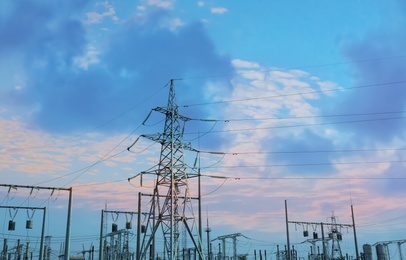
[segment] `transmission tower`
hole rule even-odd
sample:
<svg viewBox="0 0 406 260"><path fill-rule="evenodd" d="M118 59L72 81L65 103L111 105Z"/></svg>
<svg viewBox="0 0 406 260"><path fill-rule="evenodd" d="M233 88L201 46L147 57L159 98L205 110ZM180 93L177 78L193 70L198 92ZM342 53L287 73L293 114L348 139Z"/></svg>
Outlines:
<svg viewBox="0 0 406 260"><path fill-rule="evenodd" d="M151 197L150 204L150 208L147 219L142 237L142 242L137 243L137 259L155 259L155 254L156 240L163 238L163 243L164 259L176 260L180 259L181 251L180 246L186 242L180 243L186 238L181 238L184 234L181 230L182 225L187 232L189 241L192 241L200 260L204 258L202 247L200 216L200 187L199 189L199 197L195 198L190 197L188 179L195 177L200 178L200 174L187 173L187 169L184 159L184 149L192 150L191 145L183 142L183 133L185 122L190 119L179 114L175 93L174 80L170 80L170 85L167 107L158 107L152 110L165 114L165 121L163 133L140 136L161 144L160 160L158 164L154 167L133 177L134 178L140 175L147 174L155 175L155 186L152 195L141 194ZM193 207L192 202L198 200L199 220L197 221L193 211L197 206ZM161 231L163 236L158 235Z"/></svg>

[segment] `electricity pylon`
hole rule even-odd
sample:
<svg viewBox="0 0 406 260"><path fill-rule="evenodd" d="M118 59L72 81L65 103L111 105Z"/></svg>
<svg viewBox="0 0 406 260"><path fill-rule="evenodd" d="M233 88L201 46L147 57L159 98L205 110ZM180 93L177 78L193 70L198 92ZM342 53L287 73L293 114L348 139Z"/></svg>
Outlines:
<svg viewBox="0 0 406 260"><path fill-rule="evenodd" d="M180 259L181 232L180 225L182 225L187 231L189 238L194 244L196 254L199 255L199 259L205 259L202 248L200 218L198 222L200 227L197 227L197 222L193 212L193 208L192 201L197 199L199 206L199 217L200 215L200 187L198 198L191 198L189 191L188 180L193 177L200 177L200 174L187 173L187 169L184 159L184 149L193 150L190 145L183 142L184 123L190 119L179 114L176 100L175 89L173 80L171 80L169 93L168 102L166 107L159 107L152 109L165 115L165 123L163 133L140 136L161 144L160 160L158 164L154 167L133 177L145 174L152 174L156 176L155 185L150 203L151 203L150 209L148 214L139 211L139 215L148 215L145 226L142 240L137 247L137 259L146 259L148 250L149 250L149 259L155 259L155 254L156 240L163 238L164 256L172 260ZM158 235L158 230L162 230L162 236Z"/></svg>

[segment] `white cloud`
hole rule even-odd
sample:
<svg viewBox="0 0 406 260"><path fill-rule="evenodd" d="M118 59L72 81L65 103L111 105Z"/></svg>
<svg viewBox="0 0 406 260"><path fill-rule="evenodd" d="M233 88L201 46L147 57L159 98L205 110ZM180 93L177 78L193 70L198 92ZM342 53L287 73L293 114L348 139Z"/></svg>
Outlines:
<svg viewBox="0 0 406 260"><path fill-rule="evenodd" d="M210 207L210 213L217 216L209 218L214 223L220 225L225 218L233 229L239 228L246 232L240 225L241 221L250 223L249 230L263 230L265 226L268 232L275 233L282 217L268 214L272 211L281 211L283 207L282 203L284 199L290 199L292 218L305 216L310 221L320 219L334 211L345 224L349 205L348 185L351 181L352 198L360 204L356 208L359 214L373 215L372 211L381 212L380 205L385 205L387 210L399 207L389 198L384 198L371 188L369 179L350 179L355 177L366 178L381 177L391 166L390 162L397 155L392 151L347 153L343 155L337 155L331 161L334 171L327 170L322 176L328 178L316 180L302 178L299 172L294 172L299 168L262 167L261 165L283 164L284 162L273 159L266 153L273 150L272 145L276 139L296 137L300 138L305 129L339 147L347 146L351 137L348 133L338 132L333 125L321 125L319 109L313 102L314 98L324 102L323 98L330 99L331 89L340 89L337 83L319 78L301 70L286 70L278 68L266 68L255 62L234 59L232 62L238 73L232 80L232 91L225 91L219 86L209 86L214 101L224 101L223 106L212 113L218 118L231 120L222 126L228 142L218 149L234 154L221 157L221 166L234 166L236 167L214 169L213 175L228 176L232 177L224 185L214 182L206 185L205 192L221 187L216 193L206 199ZM361 164L356 166L347 162L385 161L389 163L377 164ZM281 118L284 116L293 117L295 121L277 120L260 120L268 118ZM295 127L282 127L287 124L308 125L315 124L309 128ZM283 180L287 174L300 177L296 179ZM267 180L264 176L280 177L280 179ZM235 204L243 209L239 211L232 208ZM346 179L346 175L350 180L338 181L334 177ZM243 165L257 165L252 168L244 168ZM399 147L399 144L392 143L388 147ZM237 177L242 178L238 186ZM243 129L251 129L251 131L240 131ZM230 119L248 119L233 121ZM317 93L321 90L328 92ZM304 144L310 140L303 140ZM268 206L278 204L280 206ZM232 100L237 102L226 102Z"/></svg>
<svg viewBox="0 0 406 260"><path fill-rule="evenodd" d="M96 6L101 6L108 10L100 13L95 11L89 12L86 13L87 20L84 22L87 24L97 24L102 22L105 18L110 17L113 21L117 21L119 20L117 16L116 17L116 12L114 7L110 5L106 2L105 2L101 4L96 4Z"/></svg>
<svg viewBox="0 0 406 260"><path fill-rule="evenodd" d="M164 9L172 9L173 7L173 1L157 0L148 0L148 4L152 6L156 6Z"/></svg>
<svg viewBox="0 0 406 260"><path fill-rule="evenodd" d="M73 60L75 65L82 69L87 70L90 64L96 64L100 61L98 57L99 53L93 46L88 46L87 51L83 56L74 57Z"/></svg>
<svg viewBox="0 0 406 260"><path fill-rule="evenodd" d="M337 83L329 81L318 81L317 83L320 87L321 91L322 91L327 95L334 95L335 91L339 90L337 89L343 90L345 89L337 84Z"/></svg>
<svg viewBox="0 0 406 260"><path fill-rule="evenodd" d="M198 3L197 3L199 7L203 7L205 5L204 1L198 1Z"/></svg>
<svg viewBox="0 0 406 260"><path fill-rule="evenodd" d="M211 13L216 14L223 14L229 10L223 7L213 7L215 8L211 8Z"/></svg>
<svg viewBox="0 0 406 260"><path fill-rule="evenodd" d="M174 19L166 19L164 22L164 27L166 27L173 31L182 26L185 24L181 19L177 18L172 18Z"/></svg>
<svg viewBox="0 0 406 260"><path fill-rule="evenodd" d="M237 68L258 68L261 66L258 63L254 62L245 61L238 59L234 59L233 61L232 59L232 64Z"/></svg>
<svg viewBox="0 0 406 260"><path fill-rule="evenodd" d="M16 85L14 88L14 90L19 91L23 90L25 88L20 85Z"/></svg>

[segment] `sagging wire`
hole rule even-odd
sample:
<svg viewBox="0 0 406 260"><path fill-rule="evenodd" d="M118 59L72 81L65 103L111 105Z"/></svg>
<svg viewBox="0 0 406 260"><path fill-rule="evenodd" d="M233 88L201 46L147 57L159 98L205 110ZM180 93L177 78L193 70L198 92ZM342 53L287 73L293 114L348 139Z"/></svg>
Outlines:
<svg viewBox="0 0 406 260"><path fill-rule="evenodd" d="M228 178L226 177L222 179L224 179L224 180L222 184L218 187L212 191L208 193L200 195L203 197L204 196L210 195L216 192L221 188L222 188L225 183L226 182ZM215 176L211 176L209 177L216 178ZM216 177L219 178L221 177Z"/></svg>
<svg viewBox="0 0 406 260"><path fill-rule="evenodd" d="M133 213L129 213L130 217L130 221L128 219L128 214L127 213L125 214L126 222L133 222L132 221L133 217Z"/></svg>
<svg viewBox="0 0 406 260"><path fill-rule="evenodd" d="M17 190L17 188L13 186L9 186L9 187L8 191L6 195L0 203L1 206L6 200L7 202L13 200L16 194ZM15 190L13 197L10 200L10 193L11 189Z"/></svg>
<svg viewBox="0 0 406 260"><path fill-rule="evenodd" d="M48 180L35 184L38 185L56 180L69 176L84 170L84 172L66 184L65 185L65 186L71 182L78 178L86 172L91 168L96 165L100 163L110 159L126 151L124 150L105 158L103 157L96 162L90 165L74 171Z"/></svg>
<svg viewBox="0 0 406 260"><path fill-rule="evenodd" d="M127 149L127 151L132 152L130 153L138 154L142 153L147 150L155 144L157 143L153 142L153 143L142 150L137 152L132 151L131 148L137 143L141 136L139 136L134 142L134 143L130 145Z"/></svg>
<svg viewBox="0 0 406 260"><path fill-rule="evenodd" d="M115 212L116 217L115 218L113 214L115 213L111 213L113 223L116 223L118 219L119 215L119 213Z"/></svg>
<svg viewBox="0 0 406 260"><path fill-rule="evenodd" d="M149 113L142 123L142 125L150 127L155 126L159 124L165 120L166 119L162 119L156 123L151 124L147 125L146 123L154 110L151 109Z"/></svg>
<svg viewBox="0 0 406 260"><path fill-rule="evenodd" d="M18 210L18 208L9 208L9 211L10 219L13 221L17 214ZM14 214L11 213L11 209L15 210L14 211Z"/></svg>
<svg viewBox="0 0 406 260"><path fill-rule="evenodd" d="M215 162L212 164L208 166L202 167L205 168L211 168L218 164L220 164L223 160L225 158L226 154L222 153L217 153L213 152L209 154L215 154L222 155L220 159L216 162Z"/></svg>
<svg viewBox="0 0 406 260"><path fill-rule="evenodd" d="M53 202L54 202L58 199L60 194L60 190L58 190L58 193L56 197L54 198L56 199L52 199L53 195L55 191L55 189L53 189L50 195L49 199Z"/></svg>
<svg viewBox="0 0 406 260"><path fill-rule="evenodd" d="M117 145L107 153L94 163L86 168L85 169L84 171L74 178L68 182L64 185L62 186L65 187L80 177L87 172L96 165L102 162L112 158L126 151L124 150L123 150L119 152L108 157L106 156L108 155L120 145L126 138L124 140Z"/></svg>
<svg viewBox="0 0 406 260"><path fill-rule="evenodd" d="M32 196L34 189L34 187L32 187L30 193L29 197L33 199L35 199L37 196L39 192L39 189L38 188L36 189L37 191L33 197Z"/></svg>
<svg viewBox="0 0 406 260"><path fill-rule="evenodd" d="M34 216L36 210L35 209L27 209L27 218L28 220L32 220ZM32 212L30 216L29 211L30 210L32 210L30 211Z"/></svg>
<svg viewBox="0 0 406 260"><path fill-rule="evenodd" d="M53 199L55 191L55 189L52 189L52 190L50 194L43 202L39 204L39 206L43 206L46 203L48 203L48 207L49 209L49 204L50 202L54 202L58 199L61 192L62 191L58 189L58 192L56 197L54 198L56 199Z"/></svg>
<svg viewBox="0 0 406 260"><path fill-rule="evenodd" d="M93 167L98 164L102 162L112 158L124 152L126 150L123 150L108 157L106 157L110 154L119 146L139 129L142 125L142 124L137 127L121 141L108 152L94 163L89 166L83 168L79 170L67 174L60 177L55 178L51 180L50 181L71 175L78 172L83 170L83 172L65 184L64 187L71 183L80 177L88 171Z"/></svg>
<svg viewBox="0 0 406 260"><path fill-rule="evenodd" d="M217 124L218 121L214 121L214 123L212 127L207 131L200 135L200 132L198 132L198 136L196 138L190 139L184 139L184 140L189 142L192 141L202 138L202 137L211 133ZM207 120L207 121L211 121L212 123L212 120ZM206 120L199 120L201 121L205 121Z"/></svg>
<svg viewBox="0 0 406 260"><path fill-rule="evenodd" d="M32 195L35 187L31 187L31 189L29 195L25 201L29 200L28 201L27 204L29 208L30 204L30 200L32 199L35 199L39 192L39 189L38 188L36 189L37 191L34 196L33 198Z"/></svg>

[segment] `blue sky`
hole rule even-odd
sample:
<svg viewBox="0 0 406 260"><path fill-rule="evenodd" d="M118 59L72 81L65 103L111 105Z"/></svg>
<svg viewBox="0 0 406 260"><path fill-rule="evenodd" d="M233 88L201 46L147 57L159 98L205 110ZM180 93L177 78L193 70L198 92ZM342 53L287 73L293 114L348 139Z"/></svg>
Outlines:
<svg viewBox="0 0 406 260"><path fill-rule="evenodd" d="M169 80L174 78L180 113L194 119L186 124L185 140L203 151L223 152L225 154L202 153L201 165L203 174L223 176L228 179L203 179L203 206L209 217L213 237L240 232L251 239L240 240L242 250L250 254L254 249L271 250L285 243L284 224L284 200L288 200L291 218L296 221L323 222L334 212L343 223L350 223L350 204L355 208L359 244L404 239L405 203L405 115L406 23L406 5L401 1L266 1L167 1L157 0L135 1L66 1L62 3L19 0L0 2L0 167L2 184L32 185L74 188L74 198L72 255L98 241L101 210L107 205L108 210L134 211L138 192L150 190L126 179L153 166L159 159L159 146L141 138L130 153L125 149L140 135L163 131L162 117L155 113L142 125L151 109L166 105ZM49 206L48 234L54 237L54 249L58 251L64 232L67 194L44 191L10 190L3 187L0 191L2 205ZM39 234L37 229L9 232L6 225L13 212L3 209L4 222L0 234L12 241L19 234L34 241ZM305 227L291 226L292 241L305 253L308 248L300 231ZM346 250L354 250L350 239L343 242ZM27 214L20 211L15 218L24 222ZM192 162L196 154L189 154L185 160ZM42 214L34 213L37 222Z"/></svg>

